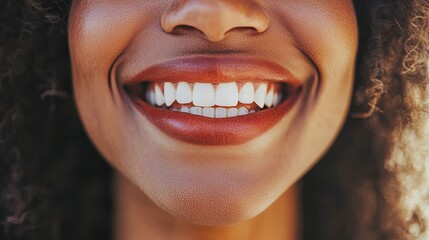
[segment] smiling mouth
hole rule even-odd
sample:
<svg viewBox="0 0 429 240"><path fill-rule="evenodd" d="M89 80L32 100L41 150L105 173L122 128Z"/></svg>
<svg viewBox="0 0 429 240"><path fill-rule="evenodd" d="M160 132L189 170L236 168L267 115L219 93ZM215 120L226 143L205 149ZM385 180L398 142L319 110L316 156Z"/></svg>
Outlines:
<svg viewBox="0 0 429 240"><path fill-rule="evenodd" d="M214 84L197 82L193 83L183 82L144 82L128 88L129 93L136 96L147 103L154 107L172 111L180 112L210 118L228 118L242 116L254 113L271 108L277 107L287 96L289 91L287 84L272 82L233 82Z"/></svg>
<svg viewBox="0 0 429 240"><path fill-rule="evenodd" d="M134 106L151 122L159 129L170 136L189 143L201 145L232 145L244 143L253 139L266 132L279 122L292 108L302 94L304 83L290 74L290 72L276 64L269 61L239 56L192 56L168 61L145 69L131 78L123 80L124 89Z"/></svg>

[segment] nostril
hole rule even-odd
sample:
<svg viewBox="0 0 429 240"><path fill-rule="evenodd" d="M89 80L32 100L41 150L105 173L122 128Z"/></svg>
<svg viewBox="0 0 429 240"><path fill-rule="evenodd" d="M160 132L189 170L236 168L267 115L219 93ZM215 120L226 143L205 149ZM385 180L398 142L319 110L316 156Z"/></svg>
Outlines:
<svg viewBox="0 0 429 240"><path fill-rule="evenodd" d="M184 35L199 35L204 36L209 40L215 42L223 40L226 36L232 32L236 34L240 34L244 35L249 36L260 34L257 28L253 27L242 26L229 28L224 28L223 30L215 31L209 31L210 26L204 27L206 26L200 26L199 28L186 24L182 24L174 27L169 33L177 36Z"/></svg>
<svg viewBox="0 0 429 240"><path fill-rule="evenodd" d="M183 24L181 25L175 26L171 32L172 33L181 34L179 33L185 32L189 32L196 31L201 32L200 30L195 28L195 27L189 25Z"/></svg>
<svg viewBox="0 0 429 240"><path fill-rule="evenodd" d="M195 33L197 32L204 35L206 34L202 31L201 30L189 25L177 25L179 26L175 26L171 32L169 33L179 35L193 32ZM225 32L224 35L228 35L230 32L234 32L241 33L249 35L253 34L257 34L259 33L256 28L252 27L234 27L236 28L232 28Z"/></svg>
<svg viewBox="0 0 429 240"><path fill-rule="evenodd" d="M183 24L184 25L179 25L174 27L170 34L177 36L183 36L188 35L186 36L194 35L203 38L205 37L205 33L199 29L196 28L192 26Z"/></svg>
<svg viewBox="0 0 429 240"><path fill-rule="evenodd" d="M248 36L259 34L261 33L254 27L234 27L225 32L225 36L232 32L246 34Z"/></svg>
<svg viewBox="0 0 429 240"><path fill-rule="evenodd" d="M174 3L162 16L162 26L165 32L171 33L190 32L196 30L203 33L211 41L218 41L222 40L227 32L236 31L249 31L249 29L256 33L264 32L268 27L269 23L269 19L267 14L261 6L255 4L254 0L240 0L233 4L233 1L217 0L182 0Z"/></svg>

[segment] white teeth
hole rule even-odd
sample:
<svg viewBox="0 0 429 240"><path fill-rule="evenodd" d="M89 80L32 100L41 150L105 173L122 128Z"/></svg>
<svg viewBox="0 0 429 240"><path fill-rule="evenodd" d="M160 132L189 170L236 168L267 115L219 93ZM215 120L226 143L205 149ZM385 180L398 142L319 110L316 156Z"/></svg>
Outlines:
<svg viewBox="0 0 429 240"><path fill-rule="evenodd" d="M227 117L233 117L238 116L238 109L236 108L229 108L227 112Z"/></svg>
<svg viewBox="0 0 429 240"><path fill-rule="evenodd" d="M263 83L264 84L260 84L255 93L254 102L261 108L265 107L264 106L266 93L267 91L267 84Z"/></svg>
<svg viewBox="0 0 429 240"><path fill-rule="evenodd" d="M206 108L198 107L194 107L188 108L184 106L180 109L180 112L189 112L190 114L202 116L212 118L222 118L235 117L239 115L239 110L236 108L212 108L208 107ZM243 108L242 112L242 116L250 113L247 109L248 108ZM179 111L179 110L175 109L175 111Z"/></svg>
<svg viewBox="0 0 429 240"><path fill-rule="evenodd" d="M200 115L202 116L203 111L201 107L191 107L190 112L192 114L196 115Z"/></svg>
<svg viewBox="0 0 429 240"><path fill-rule="evenodd" d="M215 117L215 113L214 108L206 107L207 108L203 108L203 116L211 118L214 118Z"/></svg>
<svg viewBox="0 0 429 240"><path fill-rule="evenodd" d="M156 99L155 92L156 91L152 90L150 92L150 103L153 105L157 104L156 103Z"/></svg>
<svg viewBox="0 0 429 240"><path fill-rule="evenodd" d="M265 104L267 107L271 107L273 105L274 95L274 91L272 87L268 92L265 98Z"/></svg>
<svg viewBox="0 0 429 240"><path fill-rule="evenodd" d="M155 85L155 99L156 105L161 106L165 103L164 97L163 93L161 89L158 85Z"/></svg>
<svg viewBox="0 0 429 240"><path fill-rule="evenodd" d="M274 93L273 98L273 106L276 106L279 98L279 95L276 93Z"/></svg>
<svg viewBox="0 0 429 240"><path fill-rule="evenodd" d="M156 103L155 94L153 90L148 90L146 93L146 99L151 105L155 105Z"/></svg>
<svg viewBox="0 0 429 240"><path fill-rule="evenodd" d="M209 83L195 83L194 85L192 98L193 100L193 104L197 106L206 107L214 106L215 104L215 90L213 84Z"/></svg>
<svg viewBox="0 0 429 240"><path fill-rule="evenodd" d="M239 101L244 104L249 104L253 103L254 99L254 87L252 83L247 83L243 85L243 86L240 90L239 97Z"/></svg>
<svg viewBox="0 0 429 240"><path fill-rule="evenodd" d="M178 85L176 93L176 98L178 103L183 104L191 103L192 101L192 90L189 84L185 82L179 82Z"/></svg>
<svg viewBox="0 0 429 240"><path fill-rule="evenodd" d="M240 107L238 112L238 116L246 115L249 114L249 110L245 107Z"/></svg>
<svg viewBox="0 0 429 240"><path fill-rule="evenodd" d="M274 107L278 105L281 101L282 98L281 93L275 93L273 97L273 105Z"/></svg>
<svg viewBox="0 0 429 240"><path fill-rule="evenodd" d="M232 83L222 83L217 86L216 93L216 105L219 106L236 106L238 103L238 88L236 83L234 82L230 82Z"/></svg>
<svg viewBox="0 0 429 240"><path fill-rule="evenodd" d="M277 106L282 100L281 91L274 90L275 86L265 83L260 83L255 91L254 83L247 83L243 84L240 91L236 82L215 84L207 83L195 83L179 82L175 88L176 84L171 82L164 82L163 88L157 83L152 84L147 88L145 100L152 105L175 111L213 118L223 118L240 116L261 111L265 106L269 108ZM249 105L238 108L239 103ZM252 106L254 102L259 108ZM183 106L176 106L181 103Z"/></svg>
<svg viewBox="0 0 429 240"><path fill-rule="evenodd" d="M215 117L218 118L226 118L227 116L227 109L225 108L216 108L215 113Z"/></svg>
<svg viewBox="0 0 429 240"><path fill-rule="evenodd" d="M165 103L167 106L171 106L171 105L176 99L176 92L175 88L171 82L167 82L165 83L164 84L164 91Z"/></svg>
<svg viewBox="0 0 429 240"><path fill-rule="evenodd" d="M190 111L188 107L184 106L182 106L182 109L181 107L180 112L189 113Z"/></svg>

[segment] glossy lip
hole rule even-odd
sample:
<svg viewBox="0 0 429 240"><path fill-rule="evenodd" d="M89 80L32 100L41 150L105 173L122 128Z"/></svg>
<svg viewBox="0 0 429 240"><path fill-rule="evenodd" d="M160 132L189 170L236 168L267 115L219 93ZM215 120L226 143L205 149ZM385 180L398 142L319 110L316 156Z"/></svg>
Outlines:
<svg viewBox="0 0 429 240"><path fill-rule="evenodd" d="M265 60L257 59L245 56L192 56L172 60L151 66L129 79L124 79L123 83L126 87L148 81L161 82L206 82L213 83L249 81L258 82L281 82L287 84L287 98L278 106L247 115L229 118L210 118L158 108L147 103L136 95L128 94L131 100L139 111L155 126L168 135L182 141L199 145L235 145L244 143L257 137L269 130L281 120L292 108L302 94L303 82L295 77L286 69L275 63Z"/></svg>
<svg viewBox="0 0 429 240"><path fill-rule="evenodd" d="M265 81L274 81L285 82L292 86L297 87L303 84L303 82L290 73L287 69L273 62L248 56L230 55L216 56L196 55L170 60L156 65L150 66L129 79L124 79L123 84L130 85L147 81L174 82L204 82L208 83L237 82L243 81L246 82L252 81L256 82Z"/></svg>

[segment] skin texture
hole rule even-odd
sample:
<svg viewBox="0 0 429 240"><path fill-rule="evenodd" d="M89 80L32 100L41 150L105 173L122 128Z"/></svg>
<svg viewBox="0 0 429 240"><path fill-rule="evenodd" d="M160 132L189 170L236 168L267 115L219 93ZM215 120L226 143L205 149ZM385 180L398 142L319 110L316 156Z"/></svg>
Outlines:
<svg viewBox="0 0 429 240"><path fill-rule="evenodd" d="M116 227L115 231L116 239L133 240L151 239L164 240L178 239L189 240L193 239L198 240L212 239L233 240L241 239L264 240L269 239L280 240L289 239L287 240L299 239L300 235L299 231L300 227L300 204L297 197L299 189L297 185L290 188L278 199L263 212L257 216L249 220L232 225L224 226L206 226L193 224L174 217L161 209L143 194L135 185L127 183L128 181L124 176L118 175L116 179L116 195L121 196L117 198L115 219L116 223Z"/></svg>
<svg viewBox="0 0 429 240"><path fill-rule="evenodd" d="M162 0L145 1L125 0L121 1L75 0L72 6L69 22L69 43L72 65L74 95L81 119L92 141L105 158L125 180L117 181L118 188L135 189L117 194L117 199L134 198L131 193L137 188L149 201L137 201L144 205L154 203L162 213L191 224L213 226L237 224L255 217L265 210L284 193L314 164L320 159L338 134L347 113L352 93L355 59L357 48L357 29L352 2L347 0L306 0L234 1L184 0L180 1ZM133 74L143 68L169 59L196 54L220 54L241 53L270 60L283 66L297 77L305 81L303 96L288 114L276 125L264 134L246 143L232 146L204 146L188 144L167 136L153 126L133 105L124 95L121 76ZM109 74L114 79L111 91L108 85Z"/></svg>

